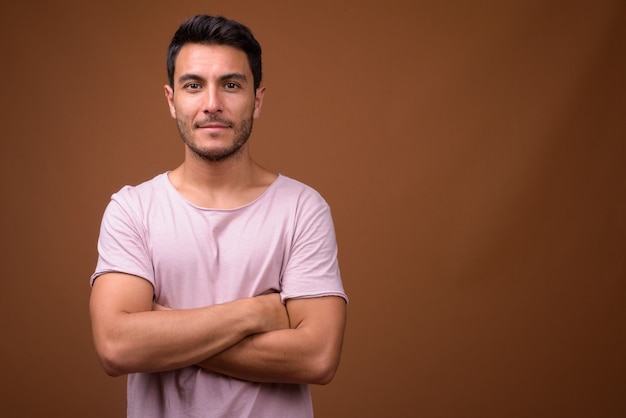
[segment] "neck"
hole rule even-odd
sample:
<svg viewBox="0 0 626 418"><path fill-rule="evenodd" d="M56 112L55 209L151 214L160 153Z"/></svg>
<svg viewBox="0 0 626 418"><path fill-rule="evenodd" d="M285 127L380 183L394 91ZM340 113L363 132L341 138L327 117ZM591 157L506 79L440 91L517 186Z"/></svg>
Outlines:
<svg viewBox="0 0 626 418"><path fill-rule="evenodd" d="M241 149L235 154L221 161L209 161L199 156L192 151L186 148L185 153L185 160L179 168L181 172L179 177L183 183L200 189L214 190L238 188L245 185L251 181L253 169L256 164L250 157L246 147Z"/></svg>
<svg viewBox="0 0 626 418"><path fill-rule="evenodd" d="M222 161L213 162L205 160L186 148L185 162L169 173L170 180L176 189L188 200L198 206L210 208L232 208L241 206L253 200L267 188L277 176L264 169L250 158L247 147L243 147L238 153Z"/></svg>

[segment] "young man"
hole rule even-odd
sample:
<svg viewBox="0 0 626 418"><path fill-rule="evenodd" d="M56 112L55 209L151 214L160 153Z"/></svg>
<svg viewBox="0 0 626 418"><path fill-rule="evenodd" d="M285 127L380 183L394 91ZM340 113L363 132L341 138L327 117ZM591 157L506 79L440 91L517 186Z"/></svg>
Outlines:
<svg viewBox="0 0 626 418"><path fill-rule="evenodd" d="M96 349L106 372L114 376L128 374L128 417L311 417L313 413L308 383L327 384L333 377L339 362L346 317L346 300L339 273L334 229L328 205L314 190L292 179L267 171L250 158L247 139L261 110L265 88L261 86L261 48L248 29L240 23L220 17L198 15L181 24L168 49L168 82L164 94L185 146L184 162L178 167L136 187L125 187L113 195L104 215L98 244L99 258L92 280L90 311Z"/></svg>

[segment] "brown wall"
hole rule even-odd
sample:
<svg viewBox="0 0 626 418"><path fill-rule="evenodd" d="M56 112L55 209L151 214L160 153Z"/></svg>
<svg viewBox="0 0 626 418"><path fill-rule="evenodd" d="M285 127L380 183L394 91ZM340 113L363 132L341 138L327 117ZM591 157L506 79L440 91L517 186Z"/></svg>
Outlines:
<svg viewBox="0 0 626 418"><path fill-rule="evenodd" d="M96 261L96 242L101 214L112 192L174 167L182 157L181 145L163 97L165 47L180 20L197 12L224 14L248 23L264 46L266 103L253 138L253 155L268 167L313 185L326 197L334 210L345 286L351 298L349 325L341 369L332 385L313 388L318 417L625 417L626 367L626 123L626 3L619 1L402 1L366 2L344 0L300 1L43 1L23 0L0 5L2 99L0 316L2 373L1 415L13 417L122 417L125 410L125 380L109 378L100 370L91 342L87 309L88 279Z"/></svg>

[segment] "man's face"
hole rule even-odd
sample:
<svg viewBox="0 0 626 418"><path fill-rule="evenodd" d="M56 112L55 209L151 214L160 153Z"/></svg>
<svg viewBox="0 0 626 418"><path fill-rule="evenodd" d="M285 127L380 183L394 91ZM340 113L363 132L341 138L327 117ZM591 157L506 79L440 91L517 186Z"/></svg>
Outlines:
<svg viewBox="0 0 626 418"><path fill-rule="evenodd" d="M174 89L166 84L165 91L171 115L176 120L180 134L189 150L208 161L222 161L236 154L245 144L252 130L253 120L259 116L264 92L264 88L254 89L254 82L246 54L237 48L223 45L205 45L193 43L184 45L177 56L174 77Z"/></svg>

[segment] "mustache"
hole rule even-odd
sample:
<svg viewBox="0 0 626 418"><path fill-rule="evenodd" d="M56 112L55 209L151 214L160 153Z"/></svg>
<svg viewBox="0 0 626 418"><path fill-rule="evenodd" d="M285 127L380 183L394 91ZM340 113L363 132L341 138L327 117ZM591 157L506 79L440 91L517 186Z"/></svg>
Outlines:
<svg viewBox="0 0 626 418"><path fill-rule="evenodd" d="M233 122L227 119L224 119L218 116L212 115L202 120L198 121L194 123L194 127L199 128L208 124L215 123L223 124L224 125L233 126L234 124Z"/></svg>

